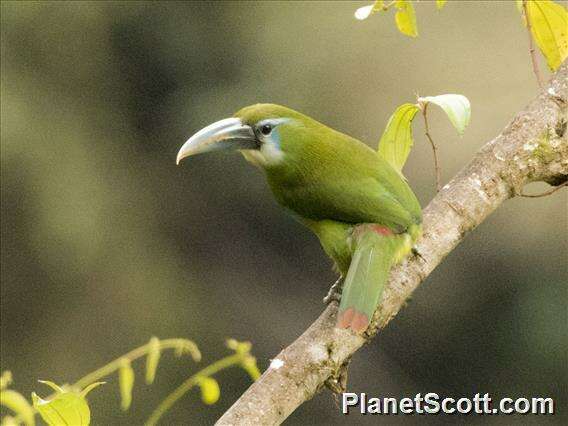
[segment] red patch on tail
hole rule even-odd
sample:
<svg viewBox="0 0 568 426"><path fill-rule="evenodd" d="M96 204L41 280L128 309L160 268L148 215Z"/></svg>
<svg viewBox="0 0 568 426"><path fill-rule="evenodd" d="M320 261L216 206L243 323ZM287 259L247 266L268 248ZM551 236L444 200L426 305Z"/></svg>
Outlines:
<svg viewBox="0 0 568 426"><path fill-rule="evenodd" d="M351 307L339 313L336 325L337 328L346 329L350 328L356 333L362 333L367 329L369 325L369 321L368 316L364 314L355 310L355 309Z"/></svg>
<svg viewBox="0 0 568 426"><path fill-rule="evenodd" d="M344 329L349 328L353 319L355 312L354 308L349 308L339 313L336 325L336 327Z"/></svg>
<svg viewBox="0 0 568 426"><path fill-rule="evenodd" d="M390 228L376 224L364 224L356 226L355 231L354 229L354 234L357 238L367 231L370 231L380 235L387 236L391 236L395 234Z"/></svg>
<svg viewBox="0 0 568 426"><path fill-rule="evenodd" d="M393 232L388 228L383 226L377 225L371 225L371 227L372 231L378 234L386 236L393 235Z"/></svg>

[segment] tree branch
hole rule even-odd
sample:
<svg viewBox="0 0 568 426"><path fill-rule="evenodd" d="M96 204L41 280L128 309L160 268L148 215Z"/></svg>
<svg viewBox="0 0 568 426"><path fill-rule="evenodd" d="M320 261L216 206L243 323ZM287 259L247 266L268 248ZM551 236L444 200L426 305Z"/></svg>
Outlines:
<svg viewBox="0 0 568 426"><path fill-rule="evenodd" d="M544 181L557 186L568 180L568 146L566 135L558 130L565 119L568 95L568 63L565 62L552 78L546 89L508 124L501 134L483 146L470 163L444 187L424 210L424 234L417 246L420 255L411 257L393 270L369 331L365 336L358 336L349 331L335 328L337 305L333 302L300 337L275 357L282 362L273 362L265 372L218 421L218 425L280 424L300 405L311 398L327 383L340 380L341 373L353 354L391 320L404 305L405 301L417 287L433 270L464 238L471 231L482 222L504 201L520 193L525 183Z"/></svg>

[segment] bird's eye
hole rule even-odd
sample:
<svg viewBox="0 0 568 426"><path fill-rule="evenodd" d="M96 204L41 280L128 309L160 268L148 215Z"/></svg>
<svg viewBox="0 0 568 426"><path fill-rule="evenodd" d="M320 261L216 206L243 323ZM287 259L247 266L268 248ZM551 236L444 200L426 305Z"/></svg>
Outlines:
<svg viewBox="0 0 568 426"><path fill-rule="evenodd" d="M262 125L260 130L263 135L268 135L270 134L272 130L272 126L269 124L265 124L263 125Z"/></svg>

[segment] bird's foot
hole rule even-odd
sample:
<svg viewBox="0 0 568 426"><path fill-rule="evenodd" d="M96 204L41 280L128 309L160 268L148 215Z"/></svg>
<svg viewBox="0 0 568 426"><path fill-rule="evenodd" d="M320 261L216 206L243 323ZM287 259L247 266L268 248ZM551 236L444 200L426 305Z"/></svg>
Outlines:
<svg viewBox="0 0 568 426"><path fill-rule="evenodd" d="M418 257L422 260L425 261L425 259L424 258L416 247L412 247L411 252L413 255Z"/></svg>
<svg viewBox="0 0 568 426"><path fill-rule="evenodd" d="M347 391L348 369L351 359L351 357L345 361L345 363L326 380L325 385L332 391L335 398L337 405L339 402L337 396Z"/></svg>
<svg viewBox="0 0 568 426"><path fill-rule="evenodd" d="M327 294L323 299L323 304L327 305L334 301L339 302L341 298L342 287L343 281L343 277L339 277L335 283L331 286Z"/></svg>

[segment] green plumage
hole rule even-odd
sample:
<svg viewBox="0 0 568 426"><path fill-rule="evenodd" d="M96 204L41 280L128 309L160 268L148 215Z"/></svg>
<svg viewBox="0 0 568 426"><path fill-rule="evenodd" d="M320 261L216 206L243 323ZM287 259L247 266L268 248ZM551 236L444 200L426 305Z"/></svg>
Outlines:
<svg viewBox="0 0 568 426"><path fill-rule="evenodd" d="M292 212L318 236L325 252L333 259L342 276L346 277L340 308L340 315L351 308L367 317L367 324L378 302L391 266L410 251L411 245L420 232L421 208L414 194L403 177L377 152L355 139L332 129L304 115L281 106L266 104L260 104L245 108L236 114L245 123L252 125L268 118L285 118L290 119L277 127L280 149L284 154L282 161L272 164L261 165L265 172L271 189L280 204ZM392 231L393 235L383 235L370 231L360 238L353 238L353 230L360 224L377 224ZM355 323L344 325L359 331L367 325Z"/></svg>
<svg viewBox="0 0 568 426"><path fill-rule="evenodd" d="M403 232L412 225L421 222L421 211L419 203L407 183L380 154L358 140L336 131L306 116L281 106L260 104L240 110L236 115L248 124L257 122L267 117L292 118L289 122L279 125L277 130L285 160L277 164L265 167L269 184L278 202L303 218L314 221L331 220L352 224L365 223L379 223L397 232Z"/></svg>
<svg viewBox="0 0 568 426"><path fill-rule="evenodd" d="M380 298L390 270L401 244L401 235L384 235L365 229L357 238L350 266L346 278L339 311L346 314L342 326L351 325L354 330L366 329Z"/></svg>
<svg viewBox="0 0 568 426"><path fill-rule="evenodd" d="M178 154L178 161L187 156L232 146L242 152L246 159L264 170L271 189L278 203L293 214L317 235L325 252L333 259L338 270L346 280L339 311L338 326L360 332L366 329L378 302L392 265L409 253L412 244L421 232L422 213L418 201L403 176L388 163L379 153L356 139L332 129L298 112L274 104L258 104L240 110L233 118L219 121L202 130L187 141Z"/></svg>

